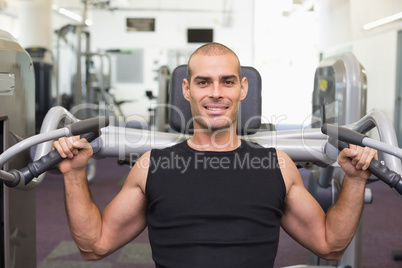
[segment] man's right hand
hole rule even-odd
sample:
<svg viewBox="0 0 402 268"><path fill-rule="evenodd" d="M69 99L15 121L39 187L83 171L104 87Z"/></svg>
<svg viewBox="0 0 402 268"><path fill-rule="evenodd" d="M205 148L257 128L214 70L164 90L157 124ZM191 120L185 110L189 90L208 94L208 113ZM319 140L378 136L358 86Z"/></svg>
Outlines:
<svg viewBox="0 0 402 268"><path fill-rule="evenodd" d="M69 137L70 138L63 137L53 143L53 146L65 160L64 160L58 164L59 171L65 175L68 173L76 171L80 171L84 170L89 159L92 156L93 152L92 148L86 139L80 139L79 136Z"/></svg>

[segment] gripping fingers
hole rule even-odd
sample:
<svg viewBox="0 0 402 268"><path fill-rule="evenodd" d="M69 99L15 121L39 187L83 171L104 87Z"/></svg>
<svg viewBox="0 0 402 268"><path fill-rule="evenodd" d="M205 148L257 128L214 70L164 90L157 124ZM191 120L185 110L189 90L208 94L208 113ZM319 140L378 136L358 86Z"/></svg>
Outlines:
<svg viewBox="0 0 402 268"><path fill-rule="evenodd" d="M355 167L356 169L360 169L365 170L369 167L370 163L373 158L377 158L377 151L368 147L363 147L365 148L359 147L357 147L357 155L352 159L352 163Z"/></svg>
<svg viewBox="0 0 402 268"><path fill-rule="evenodd" d="M61 138L53 144L56 149L63 158L73 158L75 154L76 155L78 154L78 150L77 149L74 145L74 142L79 138L77 137L71 137L67 138L63 137L64 138Z"/></svg>

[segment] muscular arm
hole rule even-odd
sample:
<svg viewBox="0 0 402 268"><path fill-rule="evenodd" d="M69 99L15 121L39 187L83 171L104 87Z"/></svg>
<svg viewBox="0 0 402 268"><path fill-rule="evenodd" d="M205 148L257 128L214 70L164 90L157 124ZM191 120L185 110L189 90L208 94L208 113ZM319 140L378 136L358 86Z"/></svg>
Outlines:
<svg viewBox="0 0 402 268"><path fill-rule="evenodd" d="M93 202L90 194L85 171L85 165L93 151L89 148L83 149L78 152L75 149L89 144L84 142L75 146L63 141L60 141L54 145L59 150L63 151L67 159L59 164L59 168L64 175L66 207L69 225L72 236L85 260L95 260L105 257L129 242L141 233L146 226L146 207L147 201L144 193L145 185L148 169L147 165L135 165L130 172L122 189L106 208L102 214ZM142 157L141 163L145 163L149 157L149 152Z"/></svg>
<svg viewBox="0 0 402 268"><path fill-rule="evenodd" d="M364 192L366 181L370 175L365 166L375 156L375 151L369 149L357 152L353 146L354 150L348 149L343 150L337 160L346 173L339 198L335 205L325 214L320 206L305 188L298 171L289 157L283 152L278 151L278 157L282 157L285 161L281 169L287 189L287 195L285 201L285 209L282 221L282 226L285 231L297 241L320 257L327 259L339 259L342 255L356 232L363 208L364 200ZM355 159L350 161L349 157Z"/></svg>

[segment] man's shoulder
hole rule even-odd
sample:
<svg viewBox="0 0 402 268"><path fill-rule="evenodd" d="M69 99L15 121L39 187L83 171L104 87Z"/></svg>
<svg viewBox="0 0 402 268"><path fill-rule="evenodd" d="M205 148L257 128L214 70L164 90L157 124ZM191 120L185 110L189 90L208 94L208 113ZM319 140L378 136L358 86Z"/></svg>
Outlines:
<svg viewBox="0 0 402 268"><path fill-rule="evenodd" d="M157 155L169 154L173 152L177 152L185 149L187 142L187 140L183 140L185 141L179 141L178 143L172 144L162 148L154 148L149 151L150 152L150 156Z"/></svg>
<svg viewBox="0 0 402 268"><path fill-rule="evenodd" d="M248 140L243 140L242 138L242 145L245 149L247 151L254 150L259 151L263 151L276 152L276 148L267 146L264 146L259 143Z"/></svg>

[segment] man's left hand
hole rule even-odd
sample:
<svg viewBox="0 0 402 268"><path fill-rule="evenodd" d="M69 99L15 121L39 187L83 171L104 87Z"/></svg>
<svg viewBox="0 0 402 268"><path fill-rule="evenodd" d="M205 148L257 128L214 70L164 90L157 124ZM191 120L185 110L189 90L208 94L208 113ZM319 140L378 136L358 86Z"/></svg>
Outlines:
<svg viewBox="0 0 402 268"><path fill-rule="evenodd" d="M342 150L338 157L338 164L340 165L347 176L352 177L360 178L366 181L372 175L367 169L372 159L378 159L377 150L367 147L362 147L350 144L350 148L346 148Z"/></svg>

